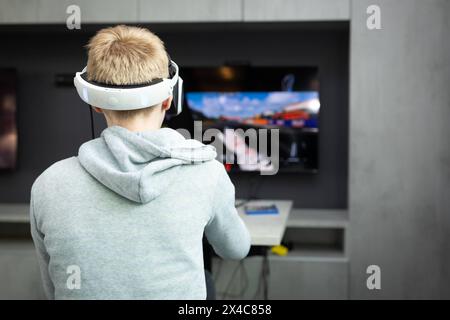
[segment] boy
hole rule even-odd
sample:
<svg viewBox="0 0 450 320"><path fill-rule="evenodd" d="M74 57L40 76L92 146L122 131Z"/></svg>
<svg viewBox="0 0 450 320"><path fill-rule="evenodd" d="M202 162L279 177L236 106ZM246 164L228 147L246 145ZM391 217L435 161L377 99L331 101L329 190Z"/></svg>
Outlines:
<svg viewBox="0 0 450 320"><path fill-rule="evenodd" d="M107 110L92 106L96 111L104 114L108 125L99 138L86 142L80 147L78 156L57 162L40 175L33 185L31 193L31 230L37 251L46 294L51 299L206 299L202 249L202 238L204 233L218 255L224 258L241 259L247 255L250 245L250 237L234 206L234 188L222 165L216 161L214 148L193 140L187 140L175 130L161 127L166 111L170 108L172 96L160 103L142 109L127 111ZM168 56L161 40L147 29L124 26L102 29L89 41L87 75L90 81L112 85L130 85L147 83L155 79L168 77Z"/></svg>

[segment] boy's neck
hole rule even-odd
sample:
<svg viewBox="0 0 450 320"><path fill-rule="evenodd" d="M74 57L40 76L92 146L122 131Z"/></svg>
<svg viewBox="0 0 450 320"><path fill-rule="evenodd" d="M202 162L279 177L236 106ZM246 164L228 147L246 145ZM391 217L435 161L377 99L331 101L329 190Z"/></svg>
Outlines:
<svg viewBox="0 0 450 320"><path fill-rule="evenodd" d="M151 131L157 130L161 128L161 124L160 121L156 121L155 119L149 118L139 117L139 118L127 120L117 121L107 121L108 127L114 126L118 126L123 127L130 131L136 132Z"/></svg>

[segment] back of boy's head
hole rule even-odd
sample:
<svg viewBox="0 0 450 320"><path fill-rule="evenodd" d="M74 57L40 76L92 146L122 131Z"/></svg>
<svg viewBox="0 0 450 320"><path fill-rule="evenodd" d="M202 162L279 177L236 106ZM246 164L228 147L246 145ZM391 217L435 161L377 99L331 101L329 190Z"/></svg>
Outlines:
<svg viewBox="0 0 450 320"><path fill-rule="evenodd" d="M88 55L87 72L88 80L107 84L118 85L131 85L147 83L157 78L166 78L169 76L168 71L169 60L163 42L154 34L147 29L122 25L106 28L101 30L92 38L87 46L88 50ZM147 108L127 111L106 111L120 119L124 119L132 117L136 115L150 112L152 105Z"/></svg>

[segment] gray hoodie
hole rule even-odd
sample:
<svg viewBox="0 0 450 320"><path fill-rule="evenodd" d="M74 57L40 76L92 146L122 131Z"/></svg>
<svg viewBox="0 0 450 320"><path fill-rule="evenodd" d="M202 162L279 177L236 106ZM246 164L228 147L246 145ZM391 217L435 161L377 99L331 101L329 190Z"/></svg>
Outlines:
<svg viewBox="0 0 450 320"><path fill-rule="evenodd" d="M234 188L222 164L214 160L216 154L213 146L206 146L195 140L188 140L174 130L166 128L145 132L132 132L122 127L114 126L104 130L100 138L85 143L80 147L78 156L57 162L40 175L33 185L31 193L31 232L37 251L46 293L49 298L64 299L206 299L206 293L202 249L202 237L204 233L217 254L226 259L242 259L247 255L250 245L249 233L234 208Z"/></svg>

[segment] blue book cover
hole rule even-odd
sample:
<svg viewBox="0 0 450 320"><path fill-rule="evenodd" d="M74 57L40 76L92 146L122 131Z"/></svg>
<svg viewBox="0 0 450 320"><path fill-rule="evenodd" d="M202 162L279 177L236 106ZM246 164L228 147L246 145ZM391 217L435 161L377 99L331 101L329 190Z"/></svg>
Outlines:
<svg viewBox="0 0 450 320"><path fill-rule="evenodd" d="M270 205L268 206L245 206L244 210L247 215L275 215L280 213L275 205Z"/></svg>

